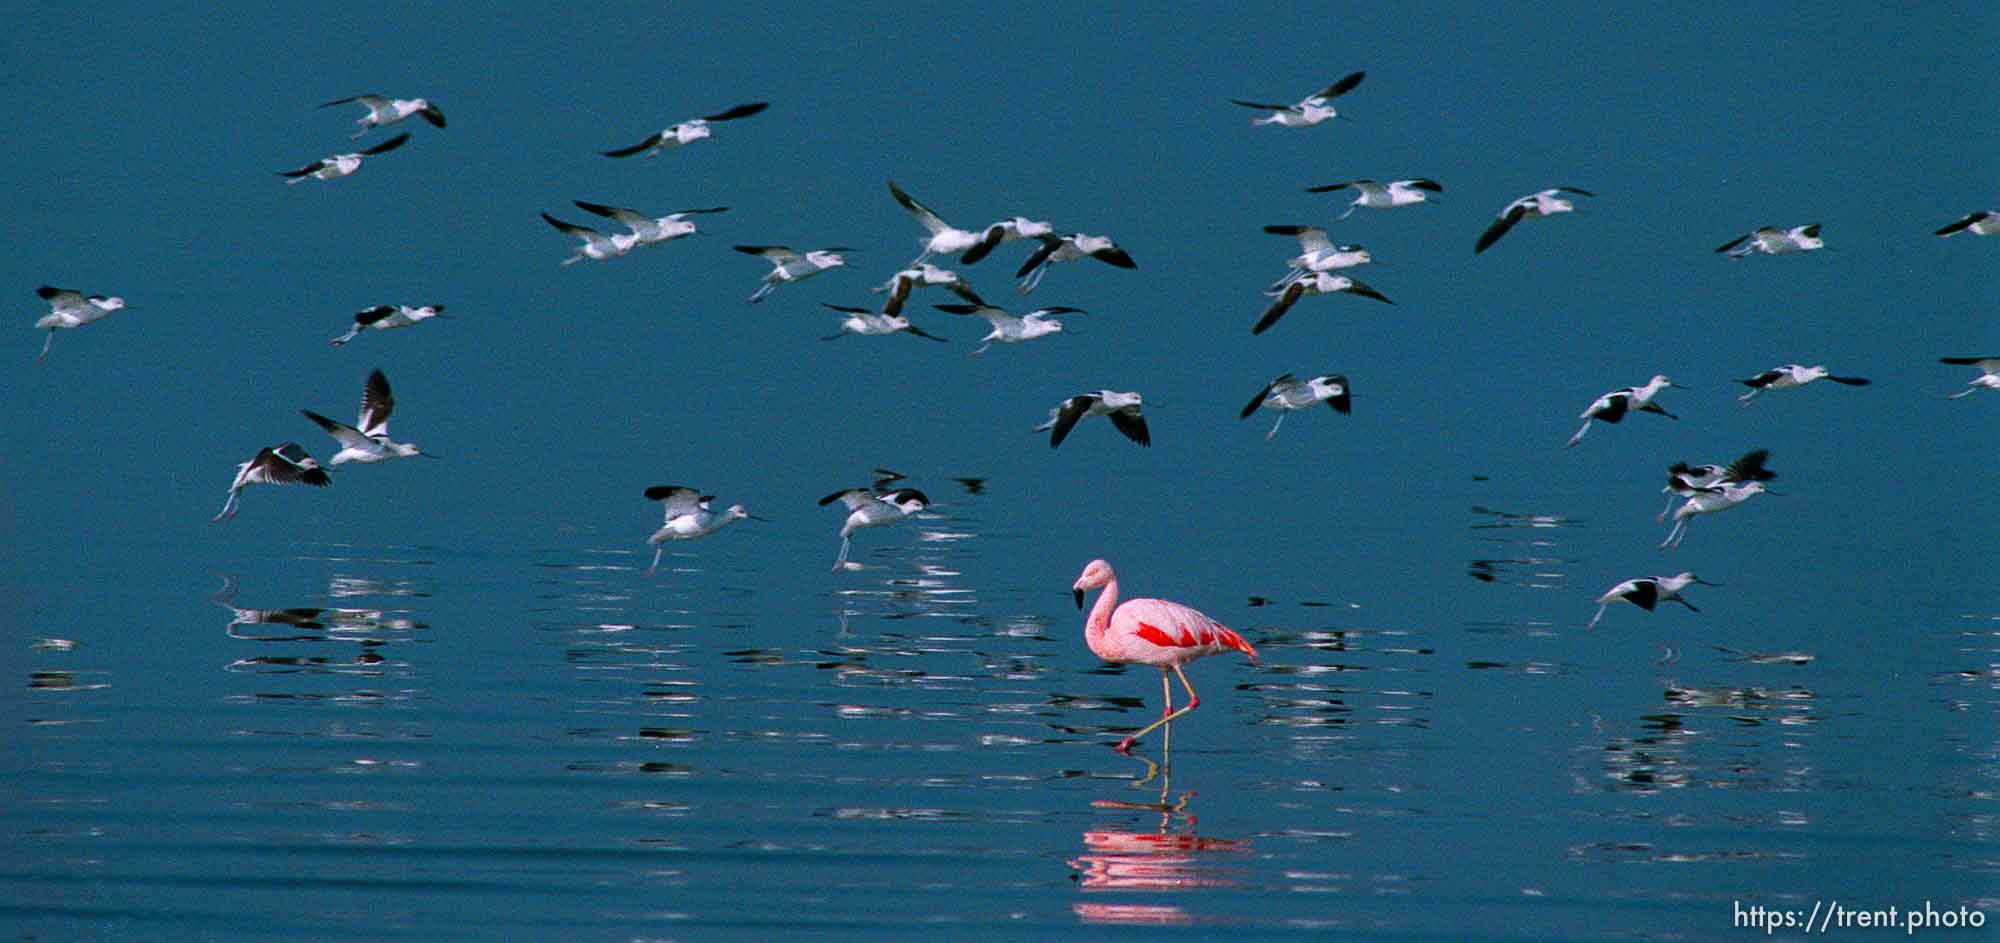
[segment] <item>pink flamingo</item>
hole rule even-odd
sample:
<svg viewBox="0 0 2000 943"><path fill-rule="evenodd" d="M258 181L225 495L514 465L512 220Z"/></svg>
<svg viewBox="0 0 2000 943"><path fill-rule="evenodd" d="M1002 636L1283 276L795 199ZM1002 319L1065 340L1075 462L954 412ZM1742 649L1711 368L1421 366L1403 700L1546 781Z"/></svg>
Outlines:
<svg viewBox="0 0 2000 943"><path fill-rule="evenodd" d="M1164 700L1163 713L1158 720L1123 739L1115 749L1128 754L1135 740L1199 707L1201 701L1182 671L1182 664L1231 649L1247 653L1253 665L1257 664L1257 651L1233 630L1189 607L1161 599L1137 598L1118 604L1119 591L1115 572L1108 562L1098 558L1087 565L1073 586L1077 606L1081 610L1086 591L1103 587L1086 620L1086 643L1092 652L1107 662L1148 664L1161 669ZM1172 707L1169 671L1178 676L1188 695L1188 704L1177 711Z"/></svg>

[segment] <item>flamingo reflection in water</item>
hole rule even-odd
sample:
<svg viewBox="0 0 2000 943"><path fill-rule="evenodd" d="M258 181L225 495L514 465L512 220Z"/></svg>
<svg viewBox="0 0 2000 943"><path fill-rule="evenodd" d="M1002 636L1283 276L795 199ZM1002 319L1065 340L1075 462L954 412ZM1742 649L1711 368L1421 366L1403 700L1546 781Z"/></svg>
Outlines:
<svg viewBox="0 0 2000 943"><path fill-rule="evenodd" d="M1149 771L1131 784L1139 788L1157 778L1161 786L1157 801L1094 800L1093 808L1159 813L1158 827L1150 831L1105 828L1083 832L1086 853L1069 861L1080 887L1087 892L1187 890L1206 887L1234 887L1239 884L1229 869L1216 864L1212 854L1246 855L1252 850L1248 840L1207 837L1196 833L1196 816L1188 809L1196 793L1186 790L1171 798L1171 769L1139 756ZM1202 918L1183 906L1171 904L1144 904L1077 901L1072 911L1085 922L1128 924L1182 924L1199 922Z"/></svg>

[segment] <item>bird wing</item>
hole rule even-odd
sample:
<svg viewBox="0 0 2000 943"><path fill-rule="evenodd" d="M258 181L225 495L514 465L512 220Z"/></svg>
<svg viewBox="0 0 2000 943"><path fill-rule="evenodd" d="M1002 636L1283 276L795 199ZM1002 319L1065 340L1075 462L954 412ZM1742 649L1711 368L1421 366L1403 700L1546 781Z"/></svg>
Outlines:
<svg viewBox="0 0 2000 943"><path fill-rule="evenodd" d="M1120 247L1113 245L1090 253L1092 257L1116 267L1128 269L1137 269L1136 262Z"/></svg>
<svg viewBox="0 0 2000 943"><path fill-rule="evenodd" d="M1508 232L1522 217L1526 211L1526 202L1517 200L1501 213L1498 219L1485 230L1478 239L1475 246L1475 254L1483 252Z"/></svg>
<svg viewBox="0 0 2000 943"><path fill-rule="evenodd" d="M1112 424L1130 440L1142 446L1150 447L1150 437L1146 421L1137 406L1121 408L1109 414Z"/></svg>
<svg viewBox="0 0 2000 943"><path fill-rule="evenodd" d="M1235 99L1229 99L1230 102L1241 106L1255 109L1282 112L1296 112L1300 110L1296 105L1265 103L1261 103Z"/></svg>
<svg viewBox="0 0 2000 943"><path fill-rule="evenodd" d="M1990 374L2000 372L2000 357L1941 357L1940 362L1953 365L1967 365L1979 367L1983 372Z"/></svg>
<svg viewBox="0 0 2000 943"><path fill-rule="evenodd" d="M1050 235L1039 237L1040 244L1036 250L1028 257L1016 272L1016 278L1025 277L1036 268L1046 262L1063 245L1063 240L1059 237Z"/></svg>
<svg viewBox="0 0 2000 943"><path fill-rule="evenodd" d="M1743 455L1724 467L1725 480L1738 481L1748 481L1752 480L1765 481L1775 478L1776 474L1766 469L1764 465L1770 455L1767 449L1757 449Z"/></svg>
<svg viewBox="0 0 2000 943"><path fill-rule="evenodd" d="M543 211L540 216L551 226L566 234L584 239L588 241L596 237L600 237L601 233L587 227L566 222L556 218Z"/></svg>
<svg viewBox="0 0 2000 943"><path fill-rule="evenodd" d="M982 304L934 304L933 308L957 315L978 315L996 327L1016 319L1009 313L1003 309Z"/></svg>
<svg viewBox="0 0 2000 943"><path fill-rule="evenodd" d="M981 241L962 253L959 260L961 264L970 265L980 261L1004 241L1006 230L1004 224L997 223L988 226L982 233Z"/></svg>
<svg viewBox="0 0 2000 943"><path fill-rule="evenodd" d="M1779 369L1770 369L1750 378L1742 379L1737 382L1760 390L1787 375L1786 371Z"/></svg>
<svg viewBox="0 0 2000 943"><path fill-rule="evenodd" d="M643 493L647 499L664 501L664 520L670 521L677 517L701 510L703 506L713 496L703 496L696 489L680 486L668 486L663 485L648 487Z"/></svg>
<svg viewBox="0 0 2000 943"><path fill-rule="evenodd" d="M366 326L376 323L397 313L399 309L395 306L389 305L375 305L357 312L354 316L354 323L358 326Z"/></svg>
<svg viewBox="0 0 2000 943"><path fill-rule="evenodd" d="M393 150L403 145L409 138L408 132L404 132L358 152L363 155L376 155Z"/></svg>
<svg viewBox="0 0 2000 943"><path fill-rule="evenodd" d="M1938 236L1948 236L1966 230L1984 217L1986 213L1973 213L1937 229L1934 234Z"/></svg>
<svg viewBox="0 0 2000 943"><path fill-rule="evenodd" d="M328 163L324 160L317 160L293 170L279 172L279 175L290 178L295 178L310 175L324 168Z"/></svg>
<svg viewBox="0 0 2000 943"><path fill-rule="evenodd" d="M1304 293L1305 288L1304 283L1296 281L1286 287L1284 291L1266 310L1252 329L1253 335L1262 333L1276 323Z"/></svg>
<svg viewBox="0 0 2000 943"><path fill-rule="evenodd" d="M1632 396L1629 392L1621 390L1601 396L1586 413L1586 417L1613 424L1622 420L1630 408Z"/></svg>
<svg viewBox="0 0 2000 943"><path fill-rule="evenodd" d="M1719 254L1724 253L1730 253L1734 250L1755 238L1755 233L1741 235L1735 239L1716 248L1714 252Z"/></svg>
<svg viewBox="0 0 2000 943"><path fill-rule="evenodd" d="M1319 193L1330 192L1355 186L1359 182L1355 181L1348 181L1328 185L1314 186L1306 188L1307 192L1314 193Z"/></svg>
<svg viewBox="0 0 2000 943"><path fill-rule="evenodd" d="M1052 448L1059 446L1077 422L1086 415L1096 398L1087 394L1080 394L1065 401L1057 409L1051 425L1051 434L1050 443Z"/></svg>
<svg viewBox="0 0 2000 943"><path fill-rule="evenodd" d="M442 111L433 105L429 105L418 113L434 127L443 128L447 126L446 119Z"/></svg>
<svg viewBox="0 0 2000 943"><path fill-rule="evenodd" d="M660 146L664 141L664 133L654 133L635 145L611 150L601 151L604 156L618 158L631 156Z"/></svg>
<svg viewBox="0 0 2000 943"><path fill-rule="evenodd" d="M1336 392L1327 398L1330 407L1339 413L1346 415L1351 414L1351 389L1344 375L1332 375L1325 378L1328 386Z"/></svg>
<svg viewBox="0 0 2000 943"><path fill-rule="evenodd" d="M830 494L818 500L818 506L826 506L837 500L843 503L850 511L859 509L875 501L875 496L873 492L867 489L859 488L850 488Z"/></svg>
<svg viewBox="0 0 2000 943"><path fill-rule="evenodd" d="M394 400L386 376L377 368L368 377L364 386L364 391L357 427L366 436L386 436L389 419L394 406Z"/></svg>
<svg viewBox="0 0 2000 943"><path fill-rule="evenodd" d="M1395 181L1407 188L1423 190L1433 192L1444 192L1440 183L1427 178L1417 178L1413 179Z"/></svg>
<svg viewBox="0 0 2000 943"><path fill-rule="evenodd" d="M774 246L736 245L732 247L737 251L763 257L777 266L789 265L803 260L804 256L787 246Z"/></svg>
<svg viewBox="0 0 2000 943"><path fill-rule="evenodd" d="M573 200L573 204L584 211L600 216L613 219L629 227L635 228L652 223L654 219L635 210L593 203L587 201Z"/></svg>
<svg viewBox="0 0 2000 943"><path fill-rule="evenodd" d="M891 180L888 186L894 198L923 226L934 235L945 232L953 228L942 220L936 213L913 198Z"/></svg>
<svg viewBox="0 0 2000 943"><path fill-rule="evenodd" d="M1239 419L1246 419L1256 412L1276 387L1280 384L1294 379L1292 374L1288 373L1275 379L1260 390L1244 407L1240 412Z"/></svg>
<svg viewBox="0 0 2000 943"><path fill-rule="evenodd" d="M1796 237L1817 238L1822 228L1822 224L1816 222L1797 227L1789 231L1792 236Z"/></svg>
<svg viewBox="0 0 2000 943"><path fill-rule="evenodd" d="M369 437L353 427L309 410L301 410L302 414L318 425L329 434L333 436L345 447L368 447L372 441Z"/></svg>
<svg viewBox="0 0 2000 943"><path fill-rule="evenodd" d="M1598 194L1578 187L1566 186L1558 186L1542 192L1543 194L1552 196L1557 193L1569 193L1584 196L1594 197Z"/></svg>
<svg viewBox="0 0 2000 943"><path fill-rule="evenodd" d="M331 480L326 471L300 446L294 442L288 441L278 446L261 450L253 460L253 466L261 465L272 482L283 484L298 482L317 487L325 487Z"/></svg>
<svg viewBox="0 0 2000 943"><path fill-rule="evenodd" d="M705 116L702 120L713 122L732 120L753 115L762 111L768 107L769 102L753 102L735 106L721 113Z"/></svg>
<svg viewBox="0 0 2000 943"><path fill-rule="evenodd" d="M1326 231L1316 227L1292 225L1264 226L1266 233L1281 235L1287 235L1296 237L1303 252L1308 253L1330 251L1335 249Z"/></svg>
<svg viewBox="0 0 2000 943"><path fill-rule="evenodd" d="M930 334L912 324L900 329L901 331L938 342L947 342L949 341L945 338Z"/></svg>
<svg viewBox="0 0 2000 943"><path fill-rule="evenodd" d="M36 294L41 298L49 302L53 310L60 310L80 306L87 303L84 295L77 290L56 288L44 284L36 289Z"/></svg>
<svg viewBox="0 0 2000 943"><path fill-rule="evenodd" d="M1365 284L1350 278L1348 286L1340 290L1344 292L1374 299L1385 303L1394 304L1394 302L1371 287Z"/></svg>
<svg viewBox="0 0 2000 943"><path fill-rule="evenodd" d="M367 94L341 98L323 103L316 107L322 108L331 107L349 103L359 102L374 110L385 104L386 100L379 95Z"/></svg>
<svg viewBox="0 0 2000 943"><path fill-rule="evenodd" d="M1652 579L1637 579L1629 582L1633 585L1622 595L1630 602L1647 611L1653 610L1659 599L1659 589L1657 581Z"/></svg>
<svg viewBox="0 0 2000 943"><path fill-rule="evenodd" d="M728 211L729 207L708 207L704 208L698 208L677 210L667 214L667 218L676 218L689 215L710 214Z"/></svg>
<svg viewBox="0 0 2000 943"><path fill-rule="evenodd" d="M1342 78L1311 96L1307 101L1321 101L1342 95L1359 85L1365 77L1365 71L1358 71Z"/></svg>

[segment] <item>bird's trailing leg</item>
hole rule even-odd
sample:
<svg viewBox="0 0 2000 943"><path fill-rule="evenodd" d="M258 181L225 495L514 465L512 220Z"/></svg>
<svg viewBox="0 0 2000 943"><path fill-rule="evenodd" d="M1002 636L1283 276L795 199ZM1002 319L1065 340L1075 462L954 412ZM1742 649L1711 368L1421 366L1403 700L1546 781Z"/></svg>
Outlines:
<svg viewBox="0 0 2000 943"><path fill-rule="evenodd" d="M656 552L651 564L644 574L649 577L653 576L659 567L664 549L664 545L656 547Z"/></svg>
<svg viewBox="0 0 2000 943"><path fill-rule="evenodd" d="M43 361L47 356L51 348L55 332L52 328L47 333L44 345L37 358L38 363Z"/></svg>
<svg viewBox="0 0 2000 943"><path fill-rule="evenodd" d="M1604 604L1600 604L1597 609L1596 613L1586 626L1587 629L1593 629L1605 612L1608 607Z"/></svg>
<svg viewBox="0 0 2000 943"><path fill-rule="evenodd" d="M1049 263L1044 262L1026 276L1018 287L1018 291L1023 294L1030 293L1038 286L1049 267Z"/></svg>
<svg viewBox="0 0 2000 943"><path fill-rule="evenodd" d="M222 522L233 517L240 500L240 490L232 489L229 493L224 506L220 513L212 519L211 523Z"/></svg>
<svg viewBox="0 0 2000 943"><path fill-rule="evenodd" d="M837 570L842 568L846 564L848 560L851 547L851 538L843 536L840 550L834 563L832 568Z"/></svg>
<svg viewBox="0 0 2000 943"><path fill-rule="evenodd" d="M767 281L760 286L748 299L750 303L755 303L759 302L766 296L775 290L775 283Z"/></svg>
<svg viewBox="0 0 2000 943"><path fill-rule="evenodd" d="M1677 547L1684 536L1687 525L1687 518L1683 518L1676 521L1667 538L1658 546L1663 549Z"/></svg>
<svg viewBox="0 0 2000 943"><path fill-rule="evenodd" d="M1267 441L1273 438L1287 415L1286 411L1280 411L1277 420L1267 433L1266 437Z"/></svg>
<svg viewBox="0 0 2000 943"><path fill-rule="evenodd" d="M1591 420L1586 419L1582 426L1579 429L1567 442L1566 447L1573 447L1584 438L1591 426Z"/></svg>
<svg viewBox="0 0 2000 943"><path fill-rule="evenodd" d="M1170 681L1167 676L1166 669L1162 669L1163 696L1164 704L1162 717L1138 731L1125 737L1115 748L1118 752L1129 754L1132 745L1143 736L1198 708L1200 701L1178 664L1171 668L1180 679L1189 696L1189 703L1177 711L1172 709Z"/></svg>

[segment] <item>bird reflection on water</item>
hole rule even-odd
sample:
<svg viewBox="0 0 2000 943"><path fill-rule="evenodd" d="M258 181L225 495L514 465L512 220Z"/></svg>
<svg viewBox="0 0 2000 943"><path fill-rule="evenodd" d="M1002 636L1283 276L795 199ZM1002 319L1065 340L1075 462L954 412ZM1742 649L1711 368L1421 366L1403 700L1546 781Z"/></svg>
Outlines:
<svg viewBox="0 0 2000 943"><path fill-rule="evenodd" d="M1135 824L1130 828L1107 827L1087 830L1082 834L1086 853L1068 862L1080 887L1085 893L1127 891L1185 891L1203 888L1235 888L1242 883L1218 855L1245 856L1252 850L1249 840L1200 836L1191 806L1197 792L1188 789L1174 794L1170 761L1171 724L1159 762L1135 756L1147 768L1144 775L1128 783L1134 789L1159 781L1157 800L1149 802L1109 799L1092 800L1095 809L1158 814L1157 826L1149 830ZM1096 900L1078 900L1071 909L1085 923L1174 924L1203 922L1203 918L1179 904L1113 903Z"/></svg>

